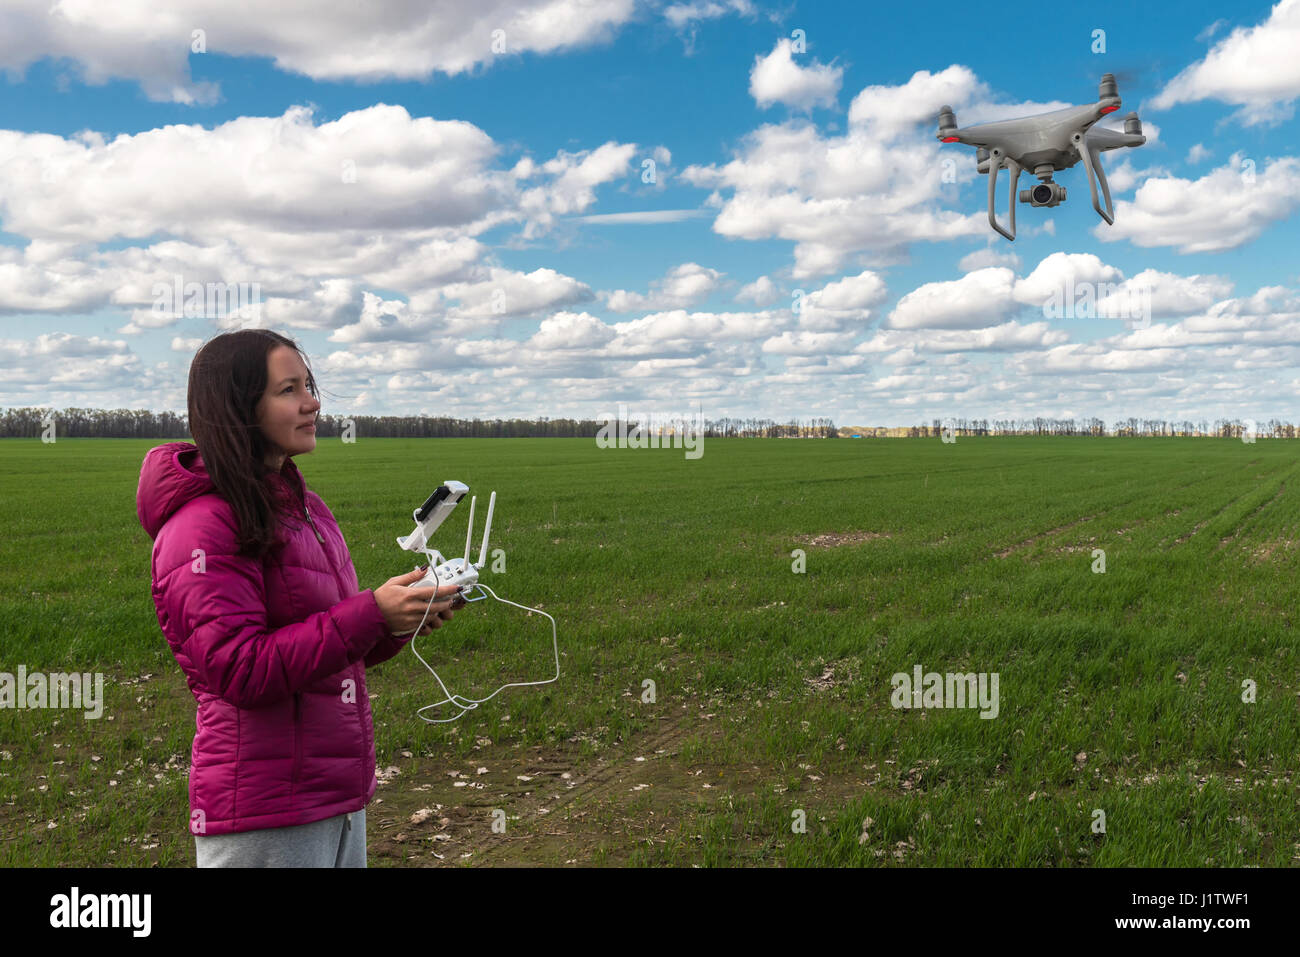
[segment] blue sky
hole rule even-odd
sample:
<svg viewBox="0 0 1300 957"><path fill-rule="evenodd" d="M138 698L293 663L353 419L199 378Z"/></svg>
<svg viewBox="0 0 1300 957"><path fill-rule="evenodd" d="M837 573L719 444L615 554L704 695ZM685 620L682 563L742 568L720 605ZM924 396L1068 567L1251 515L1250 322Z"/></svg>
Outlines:
<svg viewBox="0 0 1300 957"><path fill-rule="evenodd" d="M180 0L163 13L76 4L50 16L40 0L8 0L0 19L0 209L0 405L184 408L187 363L202 342L225 329L264 324L299 340L327 390L326 413L595 416L616 406L667 411L702 405L706 416L831 417L841 424L910 424L948 417L1298 418L1300 174L1293 104L1300 91L1300 0L1260 4L1092 4L996 14L970 4L892 5L530 0L429 5L379 1L358 17L349 5L286 3L272 9ZM1116 224L1106 227L1091 208L1082 167L1057 173L1070 198L1055 210L1020 205L1014 244L987 228L985 186L969 147L936 143L936 108L950 102L961 125L1093 102L1102 72L1117 74L1124 113L1140 112L1148 144L1103 154L1116 200ZM171 315L156 289L181 281L258 284L262 304L246 314ZM1142 321L1045 315L1043 296L1091 284L1151 305ZM655 211L670 221L610 222L599 217Z"/></svg>

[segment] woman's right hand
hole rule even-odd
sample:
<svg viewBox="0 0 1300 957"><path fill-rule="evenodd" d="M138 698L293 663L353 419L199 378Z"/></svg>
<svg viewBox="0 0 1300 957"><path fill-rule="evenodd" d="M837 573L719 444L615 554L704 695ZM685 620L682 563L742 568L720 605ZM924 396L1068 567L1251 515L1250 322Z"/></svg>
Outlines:
<svg viewBox="0 0 1300 957"><path fill-rule="evenodd" d="M429 587L412 588L411 585L423 579L427 573L427 569L421 568L399 576L395 576L372 591L391 633L398 635L409 635L420 625L422 618L426 623L420 634L427 635L451 618L452 602L459 588L454 585L442 586L436 589Z"/></svg>

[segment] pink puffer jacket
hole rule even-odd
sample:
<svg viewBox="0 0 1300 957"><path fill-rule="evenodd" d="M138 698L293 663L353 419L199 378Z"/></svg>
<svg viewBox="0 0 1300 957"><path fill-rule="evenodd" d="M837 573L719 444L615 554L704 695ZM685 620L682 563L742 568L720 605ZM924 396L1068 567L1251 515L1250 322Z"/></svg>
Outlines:
<svg viewBox="0 0 1300 957"><path fill-rule="evenodd" d="M152 592L161 628L198 704L189 783L191 833L212 835L309 823L365 807L376 788L372 721L364 669L395 656L408 639L391 635L371 590L361 591L348 549L333 515L318 495L309 491L291 458L268 481L288 514L278 527L276 544L263 561L237 555L235 512L213 487L195 444L177 441L149 450L143 462L137 496L137 516L153 541Z"/></svg>

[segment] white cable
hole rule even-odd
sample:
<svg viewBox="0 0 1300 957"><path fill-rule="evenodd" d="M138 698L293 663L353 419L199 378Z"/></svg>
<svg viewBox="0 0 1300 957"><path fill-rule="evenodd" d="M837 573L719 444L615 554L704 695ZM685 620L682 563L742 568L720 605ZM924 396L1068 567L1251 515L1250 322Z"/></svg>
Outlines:
<svg viewBox="0 0 1300 957"><path fill-rule="evenodd" d="M539 609L522 605L500 597L491 589L480 582L474 585L498 601L545 617L551 622L555 665L555 674L552 678L536 681L506 683L483 699L472 699L450 693L437 673L419 654L415 646L415 639L424 624L424 619L412 635L411 646L412 652L433 675L445 695L444 699L418 709L417 714L421 719L429 723L449 723L456 720L466 712L489 700L505 688L541 685L557 681L559 676L558 643L555 620L552 616ZM461 709L454 717L445 719L425 718L424 711L449 703ZM484 600L481 598L466 598L466 602Z"/></svg>

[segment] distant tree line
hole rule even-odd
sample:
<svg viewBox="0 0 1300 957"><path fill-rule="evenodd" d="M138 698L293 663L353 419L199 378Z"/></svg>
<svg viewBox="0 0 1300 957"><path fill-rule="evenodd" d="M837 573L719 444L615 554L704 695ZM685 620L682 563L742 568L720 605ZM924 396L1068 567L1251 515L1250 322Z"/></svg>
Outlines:
<svg viewBox="0 0 1300 957"><path fill-rule="evenodd" d="M1297 438L1297 426L1274 419L1263 422L1235 419L1169 421L1129 417L1110 424L1096 417L1081 420L1037 417L1030 419L935 419L931 424L896 428L872 427L853 430L851 434L867 437L938 437L948 432L961 437L1020 435L1053 436L1184 436L1239 438L1251 431L1259 438ZM603 420L540 417L536 419L465 419L419 416L322 415L318 419L317 438L341 438L349 428L354 437L431 438L533 438L566 437L594 438L607 423ZM52 421L55 437L142 438L189 439L187 417L168 412L140 410L9 408L0 415L0 437L40 437ZM784 423L759 418L703 420L703 437L790 438L837 438L843 434L830 418L792 419ZM623 427L628 431L638 426L633 418Z"/></svg>
<svg viewBox="0 0 1300 957"><path fill-rule="evenodd" d="M960 418L933 421L932 425L911 427L906 434L912 437L930 437L943 435L945 427L957 436L1018 435L1059 436L1197 437L1239 438L1252 431L1258 438L1297 438L1297 426L1274 419L1263 422L1237 419L1185 420L1172 421L1131 417L1115 421L1109 430L1103 420L1094 417L1082 420L1036 417L1022 420L971 420Z"/></svg>
<svg viewBox="0 0 1300 957"><path fill-rule="evenodd" d="M565 437L594 438L607 423L603 420L559 418L470 420L445 417L409 416L323 415L318 418L317 438L343 437L349 428L353 437L452 438L534 438ZM141 410L10 408L0 416L0 437L40 437L52 422L54 437L140 438L190 439L186 416ZM703 437L835 438L839 431L829 418L816 418L804 422L792 419L785 424L758 418L703 420ZM630 418L624 430L636 429L637 421Z"/></svg>
<svg viewBox="0 0 1300 957"><path fill-rule="evenodd" d="M155 438L186 439L189 435L185 418L169 412L156 413L151 411L120 409L113 410L72 408L61 410L34 408L4 409L0 421L0 437L39 437L46 431L46 422L54 422L54 437Z"/></svg>

